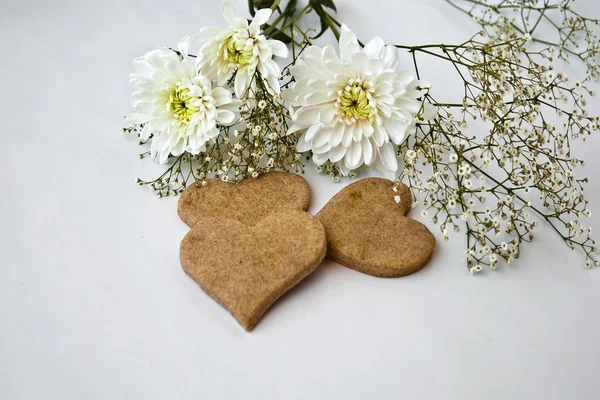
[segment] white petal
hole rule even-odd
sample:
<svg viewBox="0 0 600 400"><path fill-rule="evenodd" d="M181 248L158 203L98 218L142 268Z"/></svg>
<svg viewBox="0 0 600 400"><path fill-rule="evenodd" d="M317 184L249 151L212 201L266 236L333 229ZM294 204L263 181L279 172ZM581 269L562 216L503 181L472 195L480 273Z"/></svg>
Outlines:
<svg viewBox="0 0 600 400"><path fill-rule="evenodd" d="M214 39L215 37L224 31L224 29L216 27L203 27L193 36L193 40L199 42L203 42Z"/></svg>
<svg viewBox="0 0 600 400"><path fill-rule="evenodd" d="M336 146L342 142L342 140L344 133L344 124L339 124L340 123L337 124L331 128L331 137L330 142L332 146Z"/></svg>
<svg viewBox="0 0 600 400"><path fill-rule="evenodd" d="M129 123L134 124L139 124L148 122L150 118L147 114L143 114L136 112L131 113L126 119Z"/></svg>
<svg viewBox="0 0 600 400"><path fill-rule="evenodd" d="M353 134L353 130L354 130L352 125L344 125L342 139L342 143L345 147L349 147L352 142Z"/></svg>
<svg viewBox="0 0 600 400"><path fill-rule="evenodd" d="M275 75L272 75L266 78L269 87L274 93L279 94L281 90L280 84L279 81L279 74Z"/></svg>
<svg viewBox="0 0 600 400"><path fill-rule="evenodd" d="M376 37L369 41L366 45L363 50L369 57L374 58L383 58L384 54L385 46L383 39L380 37Z"/></svg>
<svg viewBox="0 0 600 400"><path fill-rule="evenodd" d="M399 79L402 84L407 85L414 81L414 75L411 71L397 71L397 78Z"/></svg>
<svg viewBox="0 0 600 400"><path fill-rule="evenodd" d="M286 58L288 55L288 49L286 45L282 42L278 40L268 40L267 42L268 44L271 48L274 55L282 58Z"/></svg>
<svg viewBox="0 0 600 400"><path fill-rule="evenodd" d="M358 42L356 37L352 31L345 25L342 25L340 39L339 38L340 53L342 60L348 63L351 63L353 54L354 54L360 50Z"/></svg>
<svg viewBox="0 0 600 400"><path fill-rule="evenodd" d="M185 36L179 41L178 45L178 49L179 51L182 55L184 59L188 57L190 45L191 45L192 38L189 36Z"/></svg>
<svg viewBox="0 0 600 400"><path fill-rule="evenodd" d="M392 172L396 172L398 168L398 164L393 144L389 142L381 146L378 150L380 160L384 168Z"/></svg>
<svg viewBox="0 0 600 400"><path fill-rule="evenodd" d="M231 111L223 109L219 109L217 112L216 118L216 122L220 124L225 126L233 124L235 120L235 113Z"/></svg>
<svg viewBox="0 0 600 400"><path fill-rule="evenodd" d="M286 131L286 135L289 135L294 133L300 130L304 129L306 128L299 125L295 124L294 124L293 125L289 127L287 133Z"/></svg>
<svg viewBox="0 0 600 400"><path fill-rule="evenodd" d="M349 174L350 170L341 162L337 164L337 165L340 171L343 176L347 176Z"/></svg>
<svg viewBox="0 0 600 400"><path fill-rule="evenodd" d="M311 126L310 126L306 133L305 138L305 140L309 141L313 141L313 139L317 133L321 130L322 126L322 124L315 124ZM319 146L321 145L316 145Z"/></svg>
<svg viewBox="0 0 600 400"><path fill-rule="evenodd" d="M313 162L317 165L321 165L325 163L328 159L328 153L325 153L321 154L313 154Z"/></svg>
<svg viewBox="0 0 600 400"><path fill-rule="evenodd" d="M325 144L325 145L318 147L313 146L312 149L313 154L317 155L318 154L323 154L327 155L331 148L331 147L329 144Z"/></svg>
<svg viewBox="0 0 600 400"><path fill-rule="evenodd" d="M383 126L381 127L392 141L394 143L398 145L402 143L406 137L407 124L397 120L386 120Z"/></svg>
<svg viewBox="0 0 600 400"><path fill-rule="evenodd" d="M392 45L389 45L385 47L385 49L383 59L384 64L386 69L387 68L395 69L397 64L398 54L398 48Z"/></svg>
<svg viewBox="0 0 600 400"><path fill-rule="evenodd" d="M362 147L360 142L352 142L352 144L348 150L344 159L344 165L351 170L358 168L362 163Z"/></svg>
<svg viewBox="0 0 600 400"><path fill-rule="evenodd" d="M258 49L258 54L260 59L263 60L267 60L271 58L273 54L270 46L260 46Z"/></svg>
<svg viewBox="0 0 600 400"><path fill-rule="evenodd" d="M178 138L173 141L175 142L171 148L171 154L175 156L177 156L181 155L185 151L185 147L186 141L182 138Z"/></svg>
<svg viewBox="0 0 600 400"><path fill-rule="evenodd" d="M347 150L345 146L344 148L341 144L330 150L329 157L330 161L335 163L336 162L340 161L345 155Z"/></svg>
<svg viewBox="0 0 600 400"><path fill-rule="evenodd" d="M374 134L373 134L372 138L376 145L377 146L382 146L383 144L386 140L386 135L379 126L375 126Z"/></svg>
<svg viewBox="0 0 600 400"><path fill-rule="evenodd" d="M268 8L264 8L266 9L261 9L257 11L252 21L249 26L249 31L252 36L254 36L258 34L262 25L263 25L268 21L272 14L272 10Z"/></svg>
<svg viewBox="0 0 600 400"><path fill-rule="evenodd" d="M234 5L228 0L224 0L222 4L222 12L223 16L229 25L232 26L236 23L237 12Z"/></svg>
<svg viewBox="0 0 600 400"><path fill-rule="evenodd" d="M268 59L260 64L259 63L260 71L263 75L263 77L273 76L279 78L280 72L280 68L278 64L273 60L272 59Z"/></svg>
<svg viewBox="0 0 600 400"><path fill-rule="evenodd" d="M316 132L311 140L312 146L316 148L319 148L324 146L329 143L330 135L330 131L326 129L317 129ZM307 141L308 139L308 131L307 133Z"/></svg>
<svg viewBox="0 0 600 400"><path fill-rule="evenodd" d="M250 77L245 71L239 70L236 74L234 86L235 86L235 95L239 98L243 98L248 88L250 81Z"/></svg>
<svg viewBox="0 0 600 400"><path fill-rule="evenodd" d="M299 139L296 146L296 150L301 153L304 152L311 150L311 143L305 140L305 134L303 134Z"/></svg>
<svg viewBox="0 0 600 400"><path fill-rule="evenodd" d="M365 165L370 166L374 158L374 149L371 143L369 138L365 137L361 140L363 154L363 158Z"/></svg>
<svg viewBox="0 0 600 400"><path fill-rule="evenodd" d="M212 96L215 101L215 106L218 107L229 103L233 100L232 99L231 93L227 90L221 87L215 87L212 92Z"/></svg>
<svg viewBox="0 0 600 400"><path fill-rule="evenodd" d="M319 118L323 123L327 124L331 122L337 113L337 109L334 104L335 103L331 103L327 106L322 107L320 111L319 112Z"/></svg>
<svg viewBox="0 0 600 400"><path fill-rule="evenodd" d="M319 123L319 114L321 107L317 106L312 107L302 107L297 113L294 119L294 122L300 125L307 127Z"/></svg>

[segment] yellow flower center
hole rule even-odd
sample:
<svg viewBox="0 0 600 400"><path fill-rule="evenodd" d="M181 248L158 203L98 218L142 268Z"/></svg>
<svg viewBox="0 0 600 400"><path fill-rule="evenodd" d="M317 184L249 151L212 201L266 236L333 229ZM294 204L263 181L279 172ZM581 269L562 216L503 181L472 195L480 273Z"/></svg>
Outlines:
<svg viewBox="0 0 600 400"><path fill-rule="evenodd" d="M176 88L171 92L169 99L169 104L168 102L169 109L173 114L174 118L181 120L183 122L189 122L194 114L198 112L201 109L197 106L193 104L196 98L189 95L189 88Z"/></svg>
<svg viewBox="0 0 600 400"><path fill-rule="evenodd" d="M352 122L353 121L361 119L367 119L372 115L374 111L373 107L369 103L368 93L360 83L356 82L345 87L338 99L339 109L339 115L344 119Z"/></svg>
<svg viewBox="0 0 600 400"><path fill-rule="evenodd" d="M245 41L241 41L236 38L236 35L235 35L228 38L225 44L223 54L223 59L229 62L239 66L243 66L249 64L252 57L253 53L252 49L248 50L245 50L246 45Z"/></svg>

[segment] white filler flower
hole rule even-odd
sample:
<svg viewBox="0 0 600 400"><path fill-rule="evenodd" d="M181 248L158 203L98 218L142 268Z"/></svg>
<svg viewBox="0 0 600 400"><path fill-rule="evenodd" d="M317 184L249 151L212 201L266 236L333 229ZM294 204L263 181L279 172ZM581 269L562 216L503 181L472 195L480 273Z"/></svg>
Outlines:
<svg viewBox="0 0 600 400"><path fill-rule="evenodd" d="M272 59L274 55L285 58L288 54L288 49L283 42L266 38L261 32L261 26L267 22L272 13L272 9L262 9L257 11L252 22L249 24L247 19L238 15L232 3L227 0L222 3L222 13L230 28L205 27L200 29L199 33L194 36L194 40L203 42L207 41L202 47L198 55L198 66L204 74L217 81L220 86L224 85L235 75L235 95L241 99L251 85L255 85L254 75L257 70L273 91L278 94L280 90L279 80L281 71L277 63Z"/></svg>
<svg viewBox="0 0 600 400"><path fill-rule="evenodd" d="M293 87L283 92L282 97L290 103L293 123L288 133L304 130L296 148L300 152L312 150L314 162L319 166L328 161L336 164L344 176L362 165L377 167L387 176L394 176L398 168L394 144L401 144L405 138L415 130L415 118L421 107L421 102L417 99L424 94L423 88L428 87L428 83L416 81L412 72L396 70L397 50L394 46L385 46L382 38L376 37L361 50L355 35L344 25L339 42L340 58L331 45L323 48L315 46L307 48L291 71L296 80Z"/></svg>
<svg viewBox="0 0 600 400"><path fill-rule="evenodd" d="M180 44L179 49L181 56L169 49L161 48L151 51L144 56L133 61L132 65L134 72L130 74L130 81L136 88L132 100L133 113L127 118L129 122L136 124L145 124L141 136L141 140L146 140L154 133L151 145L151 157L161 163L165 163L170 155L178 156L186 152L197 154L205 150L206 142L217 137L219 133L218 125L233 125L237 119L235 113L241 101L232 98L230 91L221 87L213 87L209 79L198 73L194 64L186 60L189 38L185 38Z"/></svg>

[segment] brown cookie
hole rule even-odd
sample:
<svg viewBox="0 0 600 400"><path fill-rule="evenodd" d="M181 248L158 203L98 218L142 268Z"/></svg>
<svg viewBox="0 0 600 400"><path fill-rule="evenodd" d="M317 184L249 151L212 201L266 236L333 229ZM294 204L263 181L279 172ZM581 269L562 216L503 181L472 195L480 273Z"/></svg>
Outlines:
<svg viewBox="0 0 600 400"><path fill-rule="evenodd" d="M370 275L385 277L398 277L415 272L423 267L431 257L436 242L434 237L424 225L405 216L411 206L411 195L408 187L402 184L397 194L402 198L399 204L394 200L393 182L386 179L368 177L346 187L333 197L317 215L326 230L328 243L328 258L345 266Z"/></svg>
<svg viewBox="0 0 600 400"><path fill-rule="evenodd" d="M180 247L180 259L184 270L210 296L228 310L237 321L248 331L252 330L266 310L282 295L311 273L321 262L325 256L327 244L324 229L318 219L304 212L292 210L282 213L269 215L254 226L245 225L239 221L215 218L205 219L193 227L183 240Z"/></svg>
<svg viewBox="0 0 600 400"><path fill-rule="evenodd" d="M199 181L190 186L181 194L178 204L178 213L181 219L188 225L192 227L201 220L208 217L219 217L226 216L231 219L235 219L247 225L253 225L268 215L289 210L307 211L310 200L310 192L308 184L305 179L293 173L277 172L271 172L259 176L255 179L249 178L238 184L224 182L218 179L207 179L205 186Z"/></svg>

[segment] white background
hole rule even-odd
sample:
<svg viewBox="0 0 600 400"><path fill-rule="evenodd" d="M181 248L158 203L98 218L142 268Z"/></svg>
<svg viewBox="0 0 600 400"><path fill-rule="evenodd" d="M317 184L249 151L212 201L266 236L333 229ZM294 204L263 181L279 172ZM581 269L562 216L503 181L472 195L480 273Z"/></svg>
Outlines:
<svg viewBox="0 0 600 400"><path fill-rule="evenodd" d="M519 263L472 277L463 263L464 239L458 234L448 243L440 243L429 265L419 273L400 279L378 279L327 262L273 307L252 333L245 333L230 315L208 297L183 273L178 260L179 242L188 230L176 215L176 198L160 199L134 184L135 177L153 178L163 167L138 159L136 140L119 135L123 115L130 111L129 61L157 46L175 46L180 37L194 33L202 25L224 25L218 0L173 1L145 0L66 1L0 0L0 290L0 399L400 399L600 399L600 310L600 270L584 270L582 253L569 251L551 229L540 229L536 243L525 249ZM478 27L442 1L338 0L339 16L364 40L380 34L389 43L416 44L463 41ZM577 148L589 164L582 173L593 178L587 194L596 213L600 213L599 138ZM313 213L348 182L335 185L309 168ZM425 59L425 76L439 93L452 91L447 75ZM600 10L594 0L576 2L580 11L600 18ZM594 98L589 108L598 113L600 101ZM245 1L238 0L239 11L246 13ZM597 217L590 224L600 233Z"/></svg>

